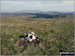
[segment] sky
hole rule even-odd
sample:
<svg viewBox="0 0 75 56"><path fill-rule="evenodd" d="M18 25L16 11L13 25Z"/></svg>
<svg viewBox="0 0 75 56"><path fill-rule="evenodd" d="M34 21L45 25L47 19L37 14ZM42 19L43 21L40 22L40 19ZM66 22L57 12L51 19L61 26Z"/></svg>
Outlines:
<svg viewBox="0 0 75 56"><path fill-rule="evenodd" d="M74 1L69 0L71 1L66 0L68 1L57 0L59 1L1 1L1 12L14 12L24 10L34 10L47 11L55 11L68 12L73 12L74 10Z"/></svg>

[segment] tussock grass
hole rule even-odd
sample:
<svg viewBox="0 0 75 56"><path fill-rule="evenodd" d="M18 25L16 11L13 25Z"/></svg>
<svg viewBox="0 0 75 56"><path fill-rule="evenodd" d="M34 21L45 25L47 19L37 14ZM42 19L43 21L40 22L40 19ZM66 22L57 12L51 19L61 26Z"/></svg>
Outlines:
<svg viewBox="0 0 75 56"><path fill-rule="evenodd" d="M74 32L74 19L72 18L64 18L60 19L62 18L54 19L47 19L43 18L37 19L16 19L12 18L14 19L1 19L1 26L0 24L1 28L1 54L4 55L19 55L17 54L22 55L47 55L45 54L50 55L58 55L59 53L59 51L75 51L73 50L74 48L74 44L73 46L74 40L74 34L73 36ZM38 45L34 44L36 45L28 45L27 47L21 46L17 46L15 45L19 39L19 36L24 34L25 32L29 32L27 31L32 31L36 33L36 34L40 39L40 44Z"/></svg>

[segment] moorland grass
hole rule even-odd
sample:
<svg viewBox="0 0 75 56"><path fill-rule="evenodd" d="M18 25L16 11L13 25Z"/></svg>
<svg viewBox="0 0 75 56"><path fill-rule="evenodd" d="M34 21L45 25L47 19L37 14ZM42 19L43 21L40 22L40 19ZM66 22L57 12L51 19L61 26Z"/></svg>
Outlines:
<svg viewBox="0 0 75 56"><path fill-rule="evenodd" d="M4 55L58 55L59 53L59 51L75 51L73 50L74 48L74 44L73 46L74 40L74 19L72 18L64 18L60 19L62 18L54 19L56 18L52 19L47 19L43 18L37 19L16 19L12 18L14 19L1 19L1 26L0 24L1 28L1 54ZM29 31L32 31L36 33L36 37L37 35L40 39L40 45L37 44L33 45L28 45L27 47L21 46L17 46L15 45L19 39L20 34L21 35L25 35L23 34Z"/></svg>

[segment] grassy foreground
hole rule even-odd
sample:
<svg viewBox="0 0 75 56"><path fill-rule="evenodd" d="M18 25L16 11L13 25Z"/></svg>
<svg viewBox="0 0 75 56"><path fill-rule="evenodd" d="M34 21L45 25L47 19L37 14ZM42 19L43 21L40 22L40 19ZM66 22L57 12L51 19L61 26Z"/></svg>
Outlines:
<svg viewBox="0 0 75 56"><path fill-rule="evenodd" d="M1 54L4 55L58 55L59 53L59 51L73 51L74 47L74 44L73 46L74 42L74 19L72 18L65 18L59 19L61 18L57 19L43 19L45 18L38 19L16 19L12 18L14 19L1 19L1 25L0 23L1 31ZM36 33L36 34L40 39L40 43L39 45L35 44L37 45L28 45L27 47L21 46L17 46L16 44L19 39L19 36L22 35L26 32L29 32L27 31L32 31Z"/></svg>

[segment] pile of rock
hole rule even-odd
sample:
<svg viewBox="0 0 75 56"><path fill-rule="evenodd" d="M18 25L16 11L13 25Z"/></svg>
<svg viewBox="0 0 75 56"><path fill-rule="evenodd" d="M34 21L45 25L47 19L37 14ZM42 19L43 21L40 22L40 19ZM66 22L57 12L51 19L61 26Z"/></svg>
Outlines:
<svg viewBox="0 0 75 56"><path fill-rule="evenodd" d="M26 34L25 32L24 39L25 39L30 42L36 39L35 33L33 32L27 32Z"/></svg>
<svg viewBox="0 0 75 56"><path fill-rule="evenodd" d="M29 32L25 33L23 36L19 36L20 39L19 44L25 45L26 44L36 44L40 42L38 37L36 37L34 32Z"/></svg>

